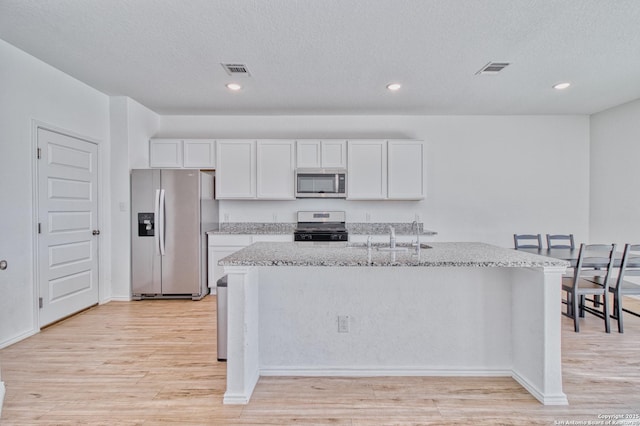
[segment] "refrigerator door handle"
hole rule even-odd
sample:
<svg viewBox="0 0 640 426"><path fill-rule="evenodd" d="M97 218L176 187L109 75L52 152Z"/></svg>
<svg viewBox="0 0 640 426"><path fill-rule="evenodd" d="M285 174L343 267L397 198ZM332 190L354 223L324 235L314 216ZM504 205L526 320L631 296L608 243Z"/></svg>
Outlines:
<svg viewBox="0 0 640 426"><path fill-rule="evenodd" d="M163 257L165 254L165 196L165 190L161 188L160 192L159 215L160 220L159 233L159 245L160 253Z"/></svg>
<svg viewBox="0 0 640 426"><path fill-rule="evenodd" d="M156 254L160 254L160 247L159 242L160 238L159 233L160 233L161 225L159 214L160 208L160 191L161 190L157 189L155 194L154 211L154 218L156 230L155 229L154 235Z"/></svg>

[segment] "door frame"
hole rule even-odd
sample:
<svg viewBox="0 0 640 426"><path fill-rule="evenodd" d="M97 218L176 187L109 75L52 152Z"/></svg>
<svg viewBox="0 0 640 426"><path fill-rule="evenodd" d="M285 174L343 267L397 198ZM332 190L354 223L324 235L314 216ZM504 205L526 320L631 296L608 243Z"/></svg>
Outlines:
<svg viewBox="0 0 640 426"><path fill-rule="evenodd" d="M103 176L101 164L102 154L102 146L101 141L39 120L32 119L31 127L32 149L31 155L32 181L32 254L33 258L32 269L33 278L32 280L34 332L40 332L40 310L39 306L40 288L40 278L39 265L42 260L39 256L38 222L39 210L39 179L37 151L38 147L38 129L45 130L85 141L97 145L97 206L96 219L97 229L103 229L102 212ZM106 231L98 240L97 254L98 258L97 284L98 288L98 303L102 304L105 300L105 286L101 284L105 281L105 270L102 253L106 253L104 241L107 235Z"/></svg>

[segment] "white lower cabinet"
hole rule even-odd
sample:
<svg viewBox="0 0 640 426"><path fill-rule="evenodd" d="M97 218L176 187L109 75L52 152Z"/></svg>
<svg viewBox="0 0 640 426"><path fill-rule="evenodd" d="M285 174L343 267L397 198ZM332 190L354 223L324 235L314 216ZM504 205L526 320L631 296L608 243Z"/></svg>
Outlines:
<svg viewBox="0 0 640 426"><path fill-rule="evenodd" d="M212 294L216 294L216 283L224 274L223 267L218 265L219 260L236 252L245 247L255 242L293 242L293 234L208 234L208 284Z"/></svg>

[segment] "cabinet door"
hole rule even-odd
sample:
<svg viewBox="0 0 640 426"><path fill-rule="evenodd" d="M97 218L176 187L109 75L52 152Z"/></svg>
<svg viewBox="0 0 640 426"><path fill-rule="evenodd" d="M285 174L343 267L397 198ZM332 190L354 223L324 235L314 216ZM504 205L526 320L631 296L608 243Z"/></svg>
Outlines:
<svg viewBox="0 0 640 426"><path fill-rule="evenodd" d="M348 165L347 186L347 199L353 199L370 200L385 199L387 195L387 142L378 140L359 140L357 141L348 141L348 152L347 161Z"/></svg>
<svg viewBox="0 0 640 426"><path fill-rule="evenodd" d="M416 200L423 199L425 195L424 186L424 174L425 146L422 141L414 141L390 140L388 143L388 198L399 200Z"/></svg>
<svg viewBox="0 0 640 426"><path fill-rule="evenodd" d="M197 139L188 140L188 139L183 141L184 168L208 168L212 169L216 167L215 158L215 140Z"/></svg>
<svg viewBox="0 0 640 426"><path fill-rule="evenodd" d="M343 140L323 140L321 144L321 164L323 168L347 168L347 143Z"/></svg>
<svg viewBox="0 0 640 426"><path fill-rule="evenodd" d="M150 146L149 165L153 168L181 168L183 165L183 157L182 140L174 139L150 139Z"/></svg>
<svg viewBox="0 0 640 426"><path fill-rule="evenodd" d="M298 140L296 143L296 167L301 168L317 168L321 167L321 144L319 140Z"/></svg>
<svg viewBox="0 0 640 426"><path fill-rule="evenodd" d="M293 242L294 240L293 234L257 234L252 236L252 243L259 242Z"/></svg>
<svg viewBox="0 0 640 426"><path fill-rule="evenodd" d="M217 160L216 177L216 199L252 199L256 197L256 142L253 140L218 140L216 144L216 156Z"/></svg>
<svg viewBox="0 0 640 426"><path fill-rule="evenodd" d="M295 147L294 142L289 140L270 140L268 141L257 141L257 198L262 199L282 200L285 199L295 199L294 187Z"/></svg>

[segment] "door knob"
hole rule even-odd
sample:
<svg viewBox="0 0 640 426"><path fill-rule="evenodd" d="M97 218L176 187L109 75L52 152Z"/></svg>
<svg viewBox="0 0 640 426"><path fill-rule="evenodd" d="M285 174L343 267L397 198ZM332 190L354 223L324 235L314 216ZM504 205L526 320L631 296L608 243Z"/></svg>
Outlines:
<svg viewBox="0 0 640 426"><path fill-rule="evenodd" d="M100 235L100 231L98 230L93 230L92 233L94 235Z"/></svg>
<svg viewBox="0 0 640 426"><path fill-rule="evenodd" d="M0 270L6 270L8 266L8 264L6 260L0 260Z"/></svg>

